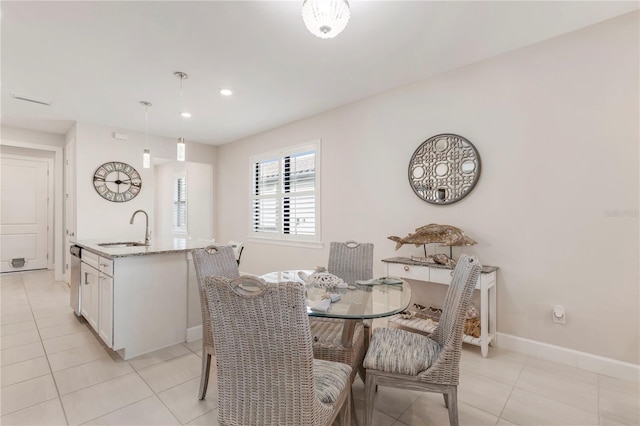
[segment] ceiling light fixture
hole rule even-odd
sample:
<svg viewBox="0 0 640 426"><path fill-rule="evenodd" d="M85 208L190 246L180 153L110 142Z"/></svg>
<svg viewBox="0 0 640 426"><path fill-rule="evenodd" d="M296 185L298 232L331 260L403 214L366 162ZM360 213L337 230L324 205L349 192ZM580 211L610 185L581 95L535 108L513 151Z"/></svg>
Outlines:
<svg viewBox="0 0 640 426"><path fill-rule="evenodd" d="M191 117L191 114L185 111L184 112L183 99L183 95L182 84L183 80L188 78L188 75L183 72L179 71L174 73L175 76L180 79L180 102L181 116L187 118ZM177 161L185 161L186 157L186 146L184 137L179 137L177 144Z"/></svg>
<svg viewBox="0 0 640 426"><path fill-rule="evenodd" d="M307 28L310 32L318 37L325 39L334 37L344 30L350 18L350 11L348 2L345 0L305 0L302 7L302 14L303 20Z"/></svg>
<svg viewBox="0 0 640 426"><path fill-rule="evenodd" d="M178 138L177 149L177 160L180 161L185 161L186 155L186 146L184 137L180 137Z"/></svg>
<svg viewBox="0 0 640 426"><path fill-rule="evenodd" d="M220 94L224 96L230 96L234 93L229 89L223 89L225 88L221 89L220 90Z"/></svg>
<svg viewBox="0 0 640 426"><path fill-rule="evenodd" d="M140 105L141 104L145 106L145 148L143 152L143 168L150 168L151 163L150 152L148 142L148 108L153 105L147 101L140 101Z"/></svg>
<svg viewBox="0 0 640 426"><path fill-rule="evenodd" d="M178 71L179 72L174 72L174 76L175 76L180 79L180 103L181 101L180 110L180 115L183 117L188 118L192 117L190 113L184 110L183 95L183 80L188 79L188 75L186 73Z"/></svg>

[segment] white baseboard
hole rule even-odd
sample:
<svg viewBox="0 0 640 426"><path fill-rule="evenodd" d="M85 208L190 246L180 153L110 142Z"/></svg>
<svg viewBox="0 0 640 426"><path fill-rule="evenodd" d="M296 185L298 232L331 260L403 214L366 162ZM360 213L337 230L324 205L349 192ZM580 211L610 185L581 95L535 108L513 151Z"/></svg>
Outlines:
<svg viewBox="0 0 640 426"><path fill-rule="evenodd" d="M596 373L640 384L640 366L638 365L570 349L512 335L497 332L497 338L494 343L495 347L503 348L535 357L579 368ZM202 324L186 329L186 341L190 342L202 339Z"/></svg>
<svg viewBox="0 0 640 426"><path fill-rule="evenodd" d="M198 326L191 327L186 329L186 342L190 342L202 339L202 325L198 325Z"/></svg>
<svg viewBox="0 0 640 426"><path fill-rule="evenodd" d="M632 381L636 383L640 382L640 367L639 365L574 350L537 341L502 333L497 333L497 338L494 344L495 346L543 359L579 368L596 373L628 381Z"/></svg>

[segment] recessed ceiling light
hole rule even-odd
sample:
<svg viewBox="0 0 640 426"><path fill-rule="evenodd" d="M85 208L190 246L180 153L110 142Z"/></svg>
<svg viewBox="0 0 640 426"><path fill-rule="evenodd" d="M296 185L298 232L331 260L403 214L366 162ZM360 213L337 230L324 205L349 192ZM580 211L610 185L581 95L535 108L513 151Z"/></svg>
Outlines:
<svg viewBox="0 0 640 426"><path fill-rule="evenodd" d="M52 105L52 101L47 100L26 95L16 93L12 93L12 97L15 99L30 102L48 106Z"/></svg>
<svg viewBox="0 0 640 426"><path fill-rule="evenodd" d="M190 118L192 115L188 112L181 112L181 116L186 118Z"/></svg>
<svg viewBox="0 0 640 426"><path fill-rule="evenodd" d="M230 96L234 93L229 89L220 89L220 94L224 96Z"/></svg>

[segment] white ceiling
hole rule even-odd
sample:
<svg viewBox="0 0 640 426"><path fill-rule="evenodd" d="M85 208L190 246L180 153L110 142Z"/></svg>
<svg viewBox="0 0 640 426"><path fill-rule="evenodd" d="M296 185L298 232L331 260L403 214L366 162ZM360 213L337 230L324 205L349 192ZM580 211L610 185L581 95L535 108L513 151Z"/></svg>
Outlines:
<svg viewBox="0 0 640 426"><path fill-rule="evenodd" d="M176 138L181 135L192 141L211 144L226 143L397 87L522 47L638 9L638 1L500 2L350 1L352 17L345 31L334 39L322 40L310 34L300 19L301 1L129 1L123 2L101 1L1 1L1 109L3 125L64 134L75 121L145 132L145 111L139 100L153 102L149 112L149 134ZM194 116L190 119L180 118L179 80L172 73L184 70L190 77L184 81L184 105ZM11 92L47 99L54 103L48 107L12 99ZM226 99L217 92L222 86L234 89L234 95Z"/></svg>

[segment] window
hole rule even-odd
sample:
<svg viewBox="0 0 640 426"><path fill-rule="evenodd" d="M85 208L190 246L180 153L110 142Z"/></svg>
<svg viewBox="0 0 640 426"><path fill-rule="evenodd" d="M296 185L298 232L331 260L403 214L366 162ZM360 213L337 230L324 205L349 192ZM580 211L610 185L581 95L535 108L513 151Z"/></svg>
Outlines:
<svg viewBox="0 0 640 426"><path fill-rule="evenodd" d="M319 227L319 141L314 143L285 150L281 152L269 153L252 158L253 187L252 192L252 236L278 240L320 242Z"/></svg>
<svg viewBox="0 0 640 426"><path fill-rule="evenodd" d="M185 173L174 176L173 206L173 224L174 232L183 233L187 233L187 178Z"/></svg>

